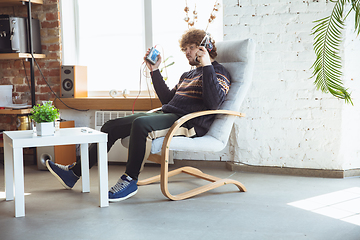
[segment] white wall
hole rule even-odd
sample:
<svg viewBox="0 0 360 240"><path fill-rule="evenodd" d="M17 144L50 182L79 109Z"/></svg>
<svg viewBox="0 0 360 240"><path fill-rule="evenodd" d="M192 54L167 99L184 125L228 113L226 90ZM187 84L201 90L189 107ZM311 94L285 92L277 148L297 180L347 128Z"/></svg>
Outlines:
<svg viewBox="0 0 360 240"><path fill-rule="evenodd" d="M359 55L359 38L355 39L351 30L346 33L344 46L348 49L342 53L344 62L345 82L352 89L355 106L347 106L340 100L315 90L314 79L309 79L312 72L310 68L315 58L312 45L314 37L310 35L313 25L313 21L328 15L332 11L333 3L323 0L315 1L254 0L250 1L224 0L224 40L251 38L257 43L256 60L253 83L247 98L241 109L247 114L246 118L237 121L231 143L234 147L234 160L257 165L325 169L337 169L360 168L359 158L360 142L358 131L359 107L356 89L359 89L360 79L355 62ZM349 27L355 24L351 20Z"/></svg>
<svg viewBox="0 0 360 240"><path fill-rule="evenodd" d="M347 86L351 90L354 101L354 106L344 106L343 110L342 137L341 153L344 159L343 164L344 169L358 168L360 164L360 124L360 113L359 108L360 102L360 82L359 63L360 49L359 38L354 33L354 14L352 13L347 19L346 37L344 43L344 54L343 58L344 64L344 78L346 81Z"/></svg>

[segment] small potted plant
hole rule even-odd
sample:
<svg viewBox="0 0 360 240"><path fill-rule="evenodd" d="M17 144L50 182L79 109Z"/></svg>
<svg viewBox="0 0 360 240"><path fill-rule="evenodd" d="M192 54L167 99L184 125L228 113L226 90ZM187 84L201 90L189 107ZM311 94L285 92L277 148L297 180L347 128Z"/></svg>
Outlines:
<svg viewBox="0 0 360 240"><path fill-rule="evenodd" d="M51 102L44 102L43 105L38 104L38 105L33 106L30 117L36 124L36 129L38 137L39 136L45 136L54 135L55 131L55 121L59 116L59 110L53 106Z"/></svg>

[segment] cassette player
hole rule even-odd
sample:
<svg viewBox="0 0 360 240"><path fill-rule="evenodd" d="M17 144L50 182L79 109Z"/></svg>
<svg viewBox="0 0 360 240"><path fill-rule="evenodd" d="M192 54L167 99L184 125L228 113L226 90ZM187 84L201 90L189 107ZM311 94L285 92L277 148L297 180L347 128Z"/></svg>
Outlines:
<svg viewBox="0 0 360 240"><path fill-rule="evenodd" d="M150 62L153 66L158 60L158 58L160 53L157 49L156 50L153 46L150 50L149 54L147 55L146 60Z"/></svg>

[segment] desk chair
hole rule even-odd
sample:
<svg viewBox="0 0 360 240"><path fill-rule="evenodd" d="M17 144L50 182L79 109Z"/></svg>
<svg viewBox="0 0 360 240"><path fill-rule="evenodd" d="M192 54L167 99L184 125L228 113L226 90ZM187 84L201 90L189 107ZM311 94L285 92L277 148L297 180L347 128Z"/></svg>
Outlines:
<svg viewBox="0 0 360 240"><path fill-rule="evenodd" d="M233 184L237 186L240 191L247 191L244 185L237 181L230 179L223 179L213 176L204 173L198 169L191 167L182 167L168 172L168 166L171 150L196 152L200 151L207 152L218 152L226 147L236 117L244 117L244 114L238 112L251 83L254 63L255 47L255 43L250 39L245 40L225 41L216 43L218 55L216 60L224 66L229 72L231 76L231 86L225 100L220 109L197 112L186 115L176 121L169 130L165 137L158 138L152 141L152 145L151 154L148 160L161 164L161 174L157 176L140 181L138 181L138 185L145 185L160 181L162 193L168 198L172 200L179 200L186 199L226 184ZM174 136L174 134L183 123L193 118L208 114L215 114L217 115L207 134L201 137L189 138L181 136ZM206 185L173 196L169 191L168 186L168 178L181 173L185 173L211 182ZM128 138L124 138L121 143L128 148Z"/></svg>

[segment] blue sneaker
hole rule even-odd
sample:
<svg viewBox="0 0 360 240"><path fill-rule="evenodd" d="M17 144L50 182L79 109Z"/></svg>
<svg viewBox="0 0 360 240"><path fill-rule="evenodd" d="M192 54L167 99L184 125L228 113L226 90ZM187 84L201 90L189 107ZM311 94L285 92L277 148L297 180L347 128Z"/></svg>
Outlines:
<svg viewBox="0 0 360 240"><path fill-rule="evenodd" d="M133 180L129 175L123 174L116 184L109 190L109 201L112 202L116 202L124 200L136 194L138 190L137 184L137 180Z"/></svg>
<svg viewBox="0 0 360 240"><path fill-rule="evenodd" d="M76 176L74 172L71 169L75 164L65 166L63 165L57 164L49 160L47 160L46 163L46 165L48 169L61 183L66 189L71 189L79 179L81 177Z"/></svg>

